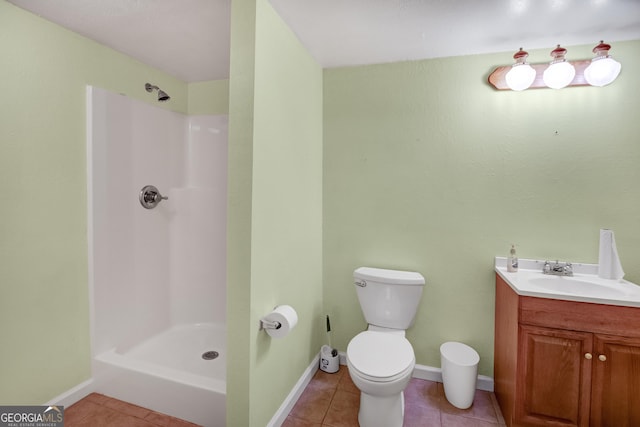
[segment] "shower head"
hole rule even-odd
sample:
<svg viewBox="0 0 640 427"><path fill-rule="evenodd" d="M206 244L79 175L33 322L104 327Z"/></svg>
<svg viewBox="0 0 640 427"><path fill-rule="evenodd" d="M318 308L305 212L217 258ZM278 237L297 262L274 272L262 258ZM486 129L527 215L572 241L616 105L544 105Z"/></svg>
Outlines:
<svg viewBox="0 0 640 427"><path fill-rule="evenodd" d="M171 98L170 97L167 93L160 89L158 89L158 101L167 101Z"/></svg>
<svg viewBox="0 0 640 427"><path fill-rule="evenodd" d="M170 100L170 96L165 92L158 87L149 83L145 83L145 90L148 92L152 92L153 90L157 90L158 92L158 101L162 102Z"/></svg>

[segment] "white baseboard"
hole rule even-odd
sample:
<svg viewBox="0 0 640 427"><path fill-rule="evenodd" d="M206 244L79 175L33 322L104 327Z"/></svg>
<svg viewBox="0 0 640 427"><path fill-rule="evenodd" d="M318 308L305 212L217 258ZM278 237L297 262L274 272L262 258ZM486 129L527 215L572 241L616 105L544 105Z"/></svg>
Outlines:
<svg viewBox="0 0 640 427"><path fill-rule="evenodd" d="M412 377L437 382L443 382L442 377L442 371L440 368L417 364L416 363ZM482 375L478 375L476 388L480 390L494 392L494 383L493 378ZM340 365L346 365L346 353L340 351Z"/></svg>
<svg viewBox="0 0 640 427"><path fill-rule="evenodd" d="M319 368L319 363L320 355L314 356L314 358L310 364L305 370L300 378L292 389L288 396L287 396L278 410L267 425L267 427L280 427L284 422L302 393L313 377L316 372Z"/></svg>
<svg viewBox="0 0 640 427"><path fill-rule="evenodd" d="M64 406L65 408L72 405L93 392L94 392L95 385L93 379L89 379L81 383L57 396L45 403L43 405L52 406Z"/></svg>

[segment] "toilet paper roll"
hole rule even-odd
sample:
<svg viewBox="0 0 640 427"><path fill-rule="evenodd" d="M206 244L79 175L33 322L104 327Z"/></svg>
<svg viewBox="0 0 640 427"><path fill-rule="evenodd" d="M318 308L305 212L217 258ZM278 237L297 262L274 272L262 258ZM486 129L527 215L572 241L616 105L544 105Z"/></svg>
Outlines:
<svg viewBox="0 0 640 427"><path fill-rule="evenodd" d="M598 265L599 263L598 273L599 277L607 279L622 279L625 273L623 271L616 247L614 234L612 230L602 229L600 231L599 260Z"/></svg>
<svg viewBox="0 0 640 427"><path fill-rule="evenodd" d="M289 334L296 325L298 321L298 317L296 312L290 305L281 305L276 307L273 311L264 317L263 319L271 322L278 322L281 326L276 329L265 329L268 335L274 338L282 338Z"/></svg>

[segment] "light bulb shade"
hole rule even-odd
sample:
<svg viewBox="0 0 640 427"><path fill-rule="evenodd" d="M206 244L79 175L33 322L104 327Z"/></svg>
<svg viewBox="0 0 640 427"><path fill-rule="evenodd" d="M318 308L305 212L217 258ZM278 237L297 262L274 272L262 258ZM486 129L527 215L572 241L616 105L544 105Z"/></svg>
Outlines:
<svg viewBox="0 0 640 427"><path fill-rule="evenodd" d="M598 57L594 58L589 66L585 69L584 74L585 80L592 86L596 86L600 87L611 83L617 78L621 70L621 64L608 56L606 57Z"/></svg>
<svg viewBox="0 0 640 427"><path fill-rule="evenodd" d="M529 88L535 79L536 75L536 71L529 64L523 63L515 63L512 67L506 74L505 78L507 86L512 90L517 91L521 91Z"/></svg>
<svg viewBox="0 0 640 427"><path fill-rule="evenodd" d="M552 63L545 70L543 74L543 80L546 86L555 89L560 89L565 87L571 83L575 76L575 68L571 63L564 61Z"/></svg>

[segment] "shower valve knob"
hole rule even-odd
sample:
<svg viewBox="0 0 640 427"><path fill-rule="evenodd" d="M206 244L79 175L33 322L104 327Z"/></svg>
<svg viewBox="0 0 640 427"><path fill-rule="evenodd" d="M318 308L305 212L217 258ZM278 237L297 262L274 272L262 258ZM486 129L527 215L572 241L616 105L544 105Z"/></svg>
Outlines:
<svg viewBox="0 0 640 427"><path fill-rule="evenodd" d="M168 200L168 197L162 196L159 191L155 186L149 185L145 185L141 190L139 194L139 200L142 206L147 209L152 209L156 207L162 200Z"/></svg>
<svg viewBox="0 0 640 427"><path fill-rule="evenodd" d="M166 200L168 198L163 196L162 197L159 193L153 192L148 192L144 194L144 199L146 203L154 203L158 202L162 200Z"/></svg>

